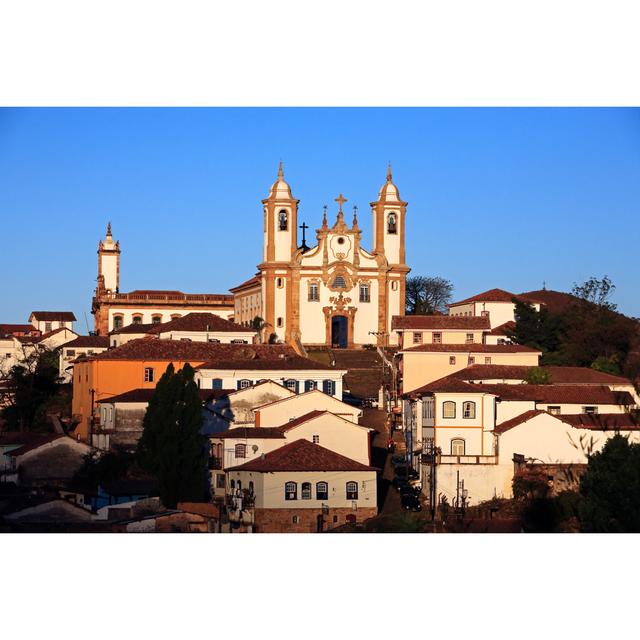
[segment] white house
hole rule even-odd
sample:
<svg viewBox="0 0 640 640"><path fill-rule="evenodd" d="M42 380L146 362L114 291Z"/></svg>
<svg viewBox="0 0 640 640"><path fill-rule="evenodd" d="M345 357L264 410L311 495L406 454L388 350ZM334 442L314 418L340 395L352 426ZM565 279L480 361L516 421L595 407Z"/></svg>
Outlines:
<svg viewBox="0 0 640 640"><path fill-rule="evenodd" d="M33 311L30 315L28 321L43 334L49 333L54 330L61 328L67 328L73 330L73 324L76 320L75 315L69 311Z"/></svg>

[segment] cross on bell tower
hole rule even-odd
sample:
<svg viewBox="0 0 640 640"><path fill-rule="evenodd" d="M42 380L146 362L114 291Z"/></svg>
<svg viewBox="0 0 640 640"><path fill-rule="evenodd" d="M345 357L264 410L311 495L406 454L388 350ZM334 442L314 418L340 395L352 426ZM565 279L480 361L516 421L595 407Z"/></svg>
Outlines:
<svg viewBox="0 0 640 640"><path fill-rule="evenodd" d="M342 206L345 202L349 201L345 198L344 198L342 193L340 193L338 198L335 199L335 201L339 203L339 208L340 206L339 213L342 213Z"/></svg>

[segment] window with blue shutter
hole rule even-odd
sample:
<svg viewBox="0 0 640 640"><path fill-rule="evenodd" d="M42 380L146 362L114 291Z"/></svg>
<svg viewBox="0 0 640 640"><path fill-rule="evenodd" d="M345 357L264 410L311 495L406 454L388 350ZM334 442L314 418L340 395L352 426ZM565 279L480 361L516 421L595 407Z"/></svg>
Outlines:
<svg viewBox="0 0 640 640"><path fill-rule="evenodd" d="M329 395L335 395L335 381L329 380L324 380L323 383L323 392Z"/></svg>
<svg viewBox="0 0 640 640"><path fill-rule="evenodd" d="M299 391L299 382L293 379L289 379L285 381L285 385L284 386L291 391L292 391L297 394Z"/></svg>
<svg viewBox="0 0 640 640"><path fill-rule="evenodd" d="M305 393L306 392L313 390L317 388L317 383L313 380L306 380L304 384Z"/></svg>
<svg viewBox="0 0 640 640"><path fill-rule="evenodd" d="M223 387L223 383L222 379L218 378L214 378L213 380L212 378L212 389L222 389Z"/></svg>

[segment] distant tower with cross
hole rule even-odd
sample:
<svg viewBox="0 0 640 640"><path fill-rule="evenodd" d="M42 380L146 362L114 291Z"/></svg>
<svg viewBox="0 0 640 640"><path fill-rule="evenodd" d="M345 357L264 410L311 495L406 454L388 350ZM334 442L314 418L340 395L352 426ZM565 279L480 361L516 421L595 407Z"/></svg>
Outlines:
<svg viewBox="0 0 640 640"><path fill-rule="evenodd" d="M371 203L374 247L371 252L362 247L362 231L359 225L357 206L353 206L353 217L350 223L345 219L347 198L341 192L334 200L337 204L334 224L328 221L328 207L324 206L321 223L315 232L315 245L307 233L309 227L306 222L298 225L298 203L284 177L284 170L280 162L277 179L271 187L268 197L262 201L264 224L263 258L254 277L231 290L235 298L236 320L251 322L252 309L259 309L264 323L263 339L273 339L299 346L328 346L334 348L357 348L369 344L387 345L396 343L397 339L392 329L392 318L404 314L406 276L409 270L406 264L404 247L406 202L402 201L389 168L386 181L380 189L377 200ZM302 243L298 244L297 229L302 229Z"/></svg>

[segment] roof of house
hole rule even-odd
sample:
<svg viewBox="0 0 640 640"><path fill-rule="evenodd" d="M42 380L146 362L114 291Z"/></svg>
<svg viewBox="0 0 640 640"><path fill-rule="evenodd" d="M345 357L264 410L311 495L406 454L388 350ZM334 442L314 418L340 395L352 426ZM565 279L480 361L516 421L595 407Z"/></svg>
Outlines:
<svg viewBox="0 0 640 640"><path fill-rule="evenodd" d="M78 336L77 338L63 345L65 349L68 348L109 348L109 336Z"/></svg>
<svg viewBox="0 0 640 640"><path fill-rule="evenodd" d="M138 388L116 395L110 397L97 400L98 404L105 403L113 404L134 403L148 403L156 390L155 388ZM212 398L216 398L223 397L231 392L230 390L220 389L198 389L201 400L206 401Z"/></svg>
<svg viewBox="0 0 640 640"><path fill-rule="evenodd" d="M541 410L529 410L519 415L496 426L494 430L496 433L501 434L542 414L551 415L555 419L576 428L607 431L623 431L640 430L640 419L630 414L565 414L553 415Z"/></svg>
<svg viewBox="0 0 640 640"><path fill-rule="evenodd" d="M450 375L431 382L404 395L405 397L427 393L433 393L437 392L444 393L486 393L483 389L484 385L476 385L465 382L452 375Z"/></svg>
<svg viewBox="0 0 640 640"><path fill-rule="evenodd" d="M374 471L375 469L325 448L318 444L314 444L302 438L236 467L232 467L229 471L283 472L310 471L328 472L337 471L349 471L353 472L366 471Z"/></svg>
<svg viewBox="0 0 640 640"><path fill-rule="evenodd" d="M235 438L242 439L285 439L284 431L280 428L246 427L236 427L223 432L213 434L213 437L223 439L231 439Z"/></svg>
<svg viewBox="0 0 640 640"><path fill-rule="evenodd" d="M516 299L528 302L540 302L525 294L515 294L505 290L497 288L494 288L467 298L460 301L448 304L447 306L451 307L474 302L511 302Z"/></svg>
<svg viewBox="0 0 640 640"><path fill-rule="evenodd" d="M573 427L596 430L621 430L623 431L640 429L640 419L632 414L622 413L608 414L599 413L595 414L570 414L554 416Z"/></svg>
<svg viewBox="0 0 640 640"><path fill-rule="evenodd" d="M494 328L490 331L490 335L506 336L508 331L514 330L515 326L515 321L508 321Z"/></svg>
<svg viewBox="0 0 640 640"><path fill-rule="evenodd" d="M273 380L266 379L255 383L247 387L242 388L231 391L229 395L233 395L242 394L264 385L275 385L283 389L289 393L289 396L282 399L298 395L293 391L289 389L285 386ZM278 400L273 402L278 402Z"/></svg>
<svg viewBox="0 0 640 640"><path fill-rule="evenodd" d="M158 324L150 323L133 323L126 326L115 329L111 331L111 335L120 334L146 334L152 329L158 326Z"/></svg>
<svg viewBox="0 0 640 640"><path fill-rule="evenodd" d="M76 321L76 318L73 312L67 311L32 311L29 318L33 317L39 321Z"/></svg>
<svg viewBox="0 0 640 640"><path fill-rule="evenodd" d="M488 317L482 316L458 316L436 315L408 315L406 316L392 316L392 329L399 330L415 330L420 329L424 330L435 329L464 330L490 330L490 321Z"/></svg>
<svg viewBox="0 0 640 640"><path fill-rule="evenodd" d="M261 279L258 274L240 284L236 286L229 289L229 291L234 292L240 291L240 290L257 286L261 284Z"/></svg>
<svg viewBox="0 0 640 640"><path fill-rule="evenodd" d="M205 517L219 518L220 514L220 510L218 505L207 503L185 502L177 502L177 510L195 514Z"/></svg>
<svg viewBox="0 0 640 640"><path fill-rule="evenodd" d="M72 334L77 335L75 331L67 327L59 327L43 334L34 339L34 342L42 342L55 335L59 333L63 333L68 332Z"/></svg>
<svg viewBox="0 0 640 640"><path fill-rule="evenodd" d="M165 323L153 325L148 334L159 334L173 331L204 332L208 331L215 332L252 333L251 329L234 323L215 314L205 312L201 313L197 312L193 312Z"/></svg>
<svg viewBox="0 0 640 640"><path fill-rule="evenodd" d="M627 392L613 391L605 385L577 385L565 384L561 385L549 384L545 385L525 384L475 384L474 387L499 396L502 400L526 400L552 404L571 404L594 405L604 404L629 406L634 404L633 397Z"/></svg>
<svg viewBox="0 0 640 640"><path fill-rule="evenodd" d="M542 414L550 415L546 411L540 410L529 410L494 427L494 432L500 434L501 434Z"/></svg>
<svg viewBox="0 0 640 640"><path fill-rule="evenodd" d="M497 345L477 343L461 344L434 344L428 343L404 349L403 352L407 353L420 352L446 352L469 353L493 353L497 354L508 353L519 353L523 352L540 353L540 350L523 345L513 344Z"/></svg>
<svg viewBox="0 0 640 640"><path fill-rule="evenodd" d="M623 377L601 372L594 369L584 367L556 366L539 367L549 372L552 384L632 384L629 380ZM475 364L456 372L452 375L462 380L472 380L495 379L526 380L529 371L537 367L518 365L491 365Z"/></svg>
<svg viewBox="0 0 640 640"><path fill-rule="evenodd" d="M17 333L33 333L39 336L40 331L30 324L16 324L0 323L0 335L10 334Z"/></svg>
<svg viewBox="0 0 640 640"><path fill-rule="evenodd" d="M26 433L6 432L0 434L0 445L4 446L11 445L21 445L19 447L5 454L5 455L18 456L59 439L69 437L63 434L53 433Z"/></svg>

